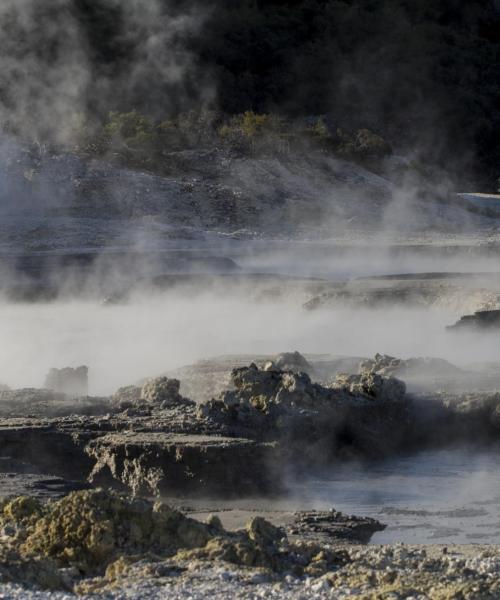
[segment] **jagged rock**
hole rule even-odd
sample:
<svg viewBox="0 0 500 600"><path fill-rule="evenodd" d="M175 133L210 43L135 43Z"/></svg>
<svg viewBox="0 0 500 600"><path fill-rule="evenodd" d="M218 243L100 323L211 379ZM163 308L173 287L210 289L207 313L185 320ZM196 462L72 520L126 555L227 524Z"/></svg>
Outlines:
<svg viewBox="0 0 500 600"><path fill-rule="evenodd" d="M65 394L72 397L88 396L88 366L81 366L76 368L50 369L45 381L45 388L56 392Z"/></svg>
<svg viewBox="0 0 500 600"><path fill-rule="evenodd" d="M277 370L310 373L314 370L311 364L297 351L293 352L280 354L271 361L266 362L263 369L267 371L272 370Z"/></svg>
<svg viewBox="0 0 500 600"><path fill-rule="evenodd" d="M259 413L275 419L280 416L292 413L303 415L308 412L314 414L330 411L353 400L377 400L383 402L397 402L404 399L406 390L404 382L367 372L360 375L339 375L332 387L326 387L312 382L307 373L297 373L286 371L259 369L254 363L249 366L233 370L232 381L235 389L224 392L217 399L201 405L198 414L220 418L225 416L238 420L259 419Z"/></svg>
<svg viewBox="0 0 500 600"><path fill-rule="evenodd" d="M321 401L320 394L321 386L312 383L309 376L305 373L295 373L288 371L270 370L260 369L253 363L248 367L234 369L232 373L232 382L235 389L224 392L216 399L200 405L198 412L199 416L210 417L218 421L227 419L244 423L253 422L259 426L275 427L277 417L287 412L305 410L309 409L314 410L318 409Z"/></svg>
<svg viewBox="0 0 500 600"><path fill-rule="evenodd" d="M140 399L150 404L158 405L163 409L180 405L194 405L194 402L181 396L179 392L180 388L180 384L179 380L165 377L158 377L147 381L143 386L141 392Z"/></svg>
<svg viewBox="0 0 500 600"><path fill-rule="evenodd" d="M405 384L394 378L384 378L375 374L368 373L340 378L334 385L327 387L312 382L307 373L260 369L253 363L248 367L233 370L232 375L233 390L226 391L217 398L200 405L197 410L198 416L227 426L246 431L247 435L265 439L286 440L282 448L284 453L289 453L292 463L310 459L312 465L326 461L340 448L347 447L353 452L374 453L385 452L404 436L406 428L411 420L410 403L405 394Z"/></svg>
<svg viewBox="0 0 500 600"><path fill-rule="evenodd" d="M397 402L404 398L406 391L406 384L402 381L393 377L384 377L374 372L365 371L360 374L355 374L349 375L343 374L339 374L333 384L333 389L348 390L351 394L364 397L383 402Z"/></svg>

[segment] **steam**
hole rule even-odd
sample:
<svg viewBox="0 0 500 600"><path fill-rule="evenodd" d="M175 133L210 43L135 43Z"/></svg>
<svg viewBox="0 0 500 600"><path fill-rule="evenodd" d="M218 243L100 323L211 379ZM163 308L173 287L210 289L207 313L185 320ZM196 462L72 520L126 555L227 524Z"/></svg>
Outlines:
<svg viewBox="0 0 500 600"><path fill-rule="evenodd" d="M0 61L0 121L3 127L25 139L39 141L41 150L46 140L60 144L71 145L88 109L97 114L120 108L130 110L154 92L162 97L163 114L167 115L180 107L189 108L194 95L197 101L210 103L214 95L209 79L196 71L193 58L185 45L185 39L202 28L205 12L194 7L183 13L176 12L167 4L154 0L144 3L137 0L106 0L93 6L93 10L114 15L116 31L103 33L119 41L127 49L123 63L99 67L95 64L88 38L96 24L84 24L78 9L81 3L74 3L67 0L50 0L42 3L35 0L4 0L0 7L0 43L2 50ZM191 84L196 78L196 90Z"/></svg>
<svg viewBox="0 0 500 600"><path fill-rule="evenodd" d="M2 56L0 60L0 117L4 124L17 133L36 140L53 139L62 142L66 141L72 116L85 108L86 92L91 76L82 36L66 0L52 0L48 3L40 3L33 0L5 0L0 7L0 43L2 47Z"/></svg>
<svg viewBox="0 0 500 600"><path fill-rule="evenodd" d="M5 304L0 314L0 332L3 342L0 349L1 381L13 387L40 387L49 368L87 364L90 368L90 388L93 395L113 393L118 388L212 356L235 354L248 355L248 362L256 355L272 355L286 350L297 349L304 353L367 357L381 352L404 358L415 356L437 356L459 365L483 361L500 362L500 353L495 336L475 334L458 338L445 332L444 326L453 322L453 315L446 311L422 311L406 309L321 311L306 313L293 301L256 301L241 289L241 294L227 293L221 288L218 293L172 293L157 296L139 295L129 304L121 306L104 306L91 302L74 301L43 304Z"/></svg>

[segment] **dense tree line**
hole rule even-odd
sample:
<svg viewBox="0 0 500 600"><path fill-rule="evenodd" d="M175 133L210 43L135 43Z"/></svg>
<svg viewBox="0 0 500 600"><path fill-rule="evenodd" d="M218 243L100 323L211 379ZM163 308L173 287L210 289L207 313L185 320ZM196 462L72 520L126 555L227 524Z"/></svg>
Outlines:
<svg viewBox="0 0 500 600"><path fill-rule="evenodd" d="M500 175L500 2L496 0L245 0L217 0L203 5L190 0L164 0L165 13L172 19L181 13L200 18L200 27L167 36L165 52L187 52L191 58L182 81L182 93L178 94L180 82L167 81L158 67L144 70L144 76L128 86L127 76L144 32L124 31L123 3L106 0L74 0L75 12L86 37L96 81L112 79L114 94L99 98L99 87L90 98L90 111L137 110L154 118L165 115L165 95L178 100L169 102L168 111L183 111L199 107L203 103L231 115L249 110L293 116L324 114L344 127L355 129L366 127L384 136L397 149L417 148L427 159L491 182ZM201 93L203 88L213 86L214 94Z"/></svg>

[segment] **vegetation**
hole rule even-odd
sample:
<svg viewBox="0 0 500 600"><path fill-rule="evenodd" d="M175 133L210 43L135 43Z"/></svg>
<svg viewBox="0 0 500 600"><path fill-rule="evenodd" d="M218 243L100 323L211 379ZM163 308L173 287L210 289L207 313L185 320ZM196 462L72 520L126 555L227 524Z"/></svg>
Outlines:
<svg viewBox="0 0 500 600"><path fill-rule="evenodd" d="M500 0L240 0L214 0L207 4L196 0L154 0L146 9L129 0L68 0L64 2L30 2L31 19L26 19L13 1L0 27L4 58L0 81L0 113L9 130L28 136L32 131L42 143L51 137L65 141L68 117L73 109L85 114L80 143L98 152L110 147L115 154L153 162L167 147L180 149L217 136L225 143L267 151L272 147L285 151L298 134L328 150L360 157L377 144L381 156L389 147L374 135L388 141L393 149L476 181L491 189L500 172ZM58 125L62 135L53 134Z"/></svg>
<svg viewBox="0 0 500 600"><path fill-rule="evenodd" d="M145 169L160 173L167 174L177 166L172 160L177 152L204 147L219 147L240 155L288 156L291 152L323 151L338 157L362 163L377 168L380 160L391 154L391 145L378 135L367 129L350 132L337 128L322 116L305 119L286 119L274 113L260 114L250 111L233 116L213 113L181 113L174 118L156 121L134 110L129 112L111 111L99 125L91 125L82 115L76 119L74 136L77 141L74 150L83 155L106 157L126 166Z"/></svg>
<svg viewBox="0 0 500 600"><path fill-rule="evenodd" d="M185 43L194 58L179 110L200 109L205 72L217 91L216 108L229 115L277 113L289 117L328 115L350 131L368 129L378 133L399 149L418 148L428 162L437 162L459 173L468 172L487 182L498 178L500 161L500 113L498 109L500 98L500 6L496 0L439 0L289 0L215 0L208 19L198 33L186 36ZM133 39L121 35L119 4L102 1L75 0L79 16L92 48L96 74L108 73L111 64L115 73L126 73L134 56ZM133 105L141 113L157 118L166 110L161 75L153 69L145 73L141 94L119 79L113 104L105 108L128 112ZM164 1L165 12L185 11L194 4L191 0ZM230 127L243 127L245 134L269 124L253 120L249 115L247 123ZM314 134L319 138L330 135L318 122Z"/></svg>

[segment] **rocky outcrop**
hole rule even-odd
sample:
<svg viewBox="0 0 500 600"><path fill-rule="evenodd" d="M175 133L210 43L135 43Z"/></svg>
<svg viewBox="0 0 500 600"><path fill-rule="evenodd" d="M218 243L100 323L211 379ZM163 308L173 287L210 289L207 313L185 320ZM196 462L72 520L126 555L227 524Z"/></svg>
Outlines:
<svg viewBox="0 0 500 600"><path fill-rule="evenodd" d="M1 392L0 412L18 410L19 418L4 418L0 431L0 460L31 465L23 473L50 473L68 480L76 480L127 488L135 494L209 494L221 496L273 493L285 489L288 478L311 473L344 458L371 459L409 450L455 441L492 441L500 430L500 403L497 393L407 393L405 383L391 374L447 368L451 374L454 367L439 361L420 359L402 360L382 355L363 362L357 374L340 374L327 385L312 382L310 375L298 369L305 366L306 359L297 353L289 353L260 368L255 364L234 369L227 389L211 400L197 404L181 395L179 380L165 377L148 380L143 387L131 386L119 390L112 398L75 400L44 390L19 390ZM295 370L283 370L276 367L278 362L295 366ZM68 412L53 416L54 405Z"/></svg>
<svg viewBox="0 0 500 600"><path fill-rule="evenodd" d="M410 402L406 397L404 383L394 378L385 378L371 373L340 377L333 386L327 387L312 382L308 374L289 371L260 369L253 363L248 367L236 369L232 373L233 389L222 393L218 398L202 404L198 407L198 415L241 431L246 431L248 435L281 441L288 452L299 454L301 459L307 458L313 462L331 459L339 450L374 455L388 451L404 433L410 419Z"/></svg>
<svg viewBox="0 0 500 600"><path fill-rule="evenodd" d="M475 331L496 330L500 329L500 310L485 310L483 311L479 311L471 315L464 316L454 325L447 327L447 331L460 331L464 330Z"/></svg>
<svg viewBox="0 0 500 600"><path fill-rule="evenodd" d="M123 484L135 494L155 495L176 493L207 494L229 497L253 493L257 490L263 494L282 489L283 482L278 478L273 477L273 463L277 463L276 448L273 444L246 439L197 435L167 434L156 432L110 434L91 441L85 451L96 462L89 480L95 484Z"/></svg>

